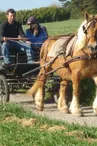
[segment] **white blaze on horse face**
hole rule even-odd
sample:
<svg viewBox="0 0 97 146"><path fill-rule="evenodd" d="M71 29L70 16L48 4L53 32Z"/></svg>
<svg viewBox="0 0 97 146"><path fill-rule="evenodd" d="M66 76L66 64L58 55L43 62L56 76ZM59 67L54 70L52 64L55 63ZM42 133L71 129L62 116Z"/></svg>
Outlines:
<svg viewBox="0 0 97 146"><path fill-rule="evenodd" d="M83 26L87 23L86 19L80 26L78 30L77 37L77 41L76 41L74 49L75 51L76 52L82 49L86 46L86 40L87 42L86 38L87 40L86 35L83 30Z"/></svg>

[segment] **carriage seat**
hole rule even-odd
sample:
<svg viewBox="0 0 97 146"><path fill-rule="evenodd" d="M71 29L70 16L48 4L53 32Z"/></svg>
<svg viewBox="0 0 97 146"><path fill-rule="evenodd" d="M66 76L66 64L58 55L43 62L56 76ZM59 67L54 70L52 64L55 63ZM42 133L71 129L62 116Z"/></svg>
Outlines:
<svg viewBox="0 0 97 146"><path fill-rule="evenodd" d="M25 63L27 63L27 56L25 51L23 50L20 51L22 52L18 52L14 51L16 52L11 52L10 55L12 64ZM34 57L36 58L34 58L36 63L40 61L39 60L40 48L39 47L35 47L33 51L34 51ZM3 62L4 65L4 59L3 61L4 56L2 54L1 45L1 41L0 43L0 66Z"/></svg>
<svg viewBox="0 0 97 146"><path fill-rule="evenodd" d="M10 57L11 57L12 64L19 63L27 63L27 59L26 52L23 50L19 51L21 52L14 52L10 53ZM2 54L1 45L1 41L0 44L0 60L3 60L4 56Z"/></svg>
<svg viewBox="0 0 97 146"><path fill-rule="evenodd" d="M26 52L22 51L17 53L12 53L10 54L11 58L11 60L12 64L21 63L27 63L27 59Z"/></svg>

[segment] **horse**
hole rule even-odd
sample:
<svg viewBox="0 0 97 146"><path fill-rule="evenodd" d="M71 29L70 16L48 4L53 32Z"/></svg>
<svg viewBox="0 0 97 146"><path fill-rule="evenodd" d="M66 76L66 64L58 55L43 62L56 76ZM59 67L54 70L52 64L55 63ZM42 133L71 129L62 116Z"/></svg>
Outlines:
<svg viewBox="0 0 97 146"><path fill-rule="evenodd" d="M79 100L80 86L80 81L85 78L88 77L94 80L96 86L97 84L97 16L90 16L86 11L85 15L85 19L82 23L78 29L77 33L64 37L57 36L48 38L43 44L40 53L40 64L41 68L36 80L33 86L29 89L27 93L34 96L35 100L36 108L37 109L41 111L44 109L44 93L46 80L48 76L49 73L54 72L61 78L58 102L58 109L66 114L69 113L76 116L82 116L83 112L80 106ZM71 103L69 107L66 101L65 95L66 93L66 89L69 81L71 81L73 90ZM97 114L97 94L93 102L93 111L96 116ZM56 49L58 45L58 48L61 48L59 52L55 51L55 56L50 56L50 53L54 51L52 50L57 50ZM62 40L66 40L65 42L61 43ZM70 42L72 42L72 45L70 45ZM70 49L68 48L72 48L72 50ZM63 47L63 52L62 50Z"/></svg>

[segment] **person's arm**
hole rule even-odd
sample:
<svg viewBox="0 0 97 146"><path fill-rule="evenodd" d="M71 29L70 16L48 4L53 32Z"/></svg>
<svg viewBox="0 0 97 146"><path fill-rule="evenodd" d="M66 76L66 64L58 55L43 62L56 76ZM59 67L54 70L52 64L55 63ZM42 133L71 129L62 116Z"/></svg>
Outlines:
<svg viewBox="0 0 97 146"><path fill-rule="evenodd" d="M22 28L22 26L23 25L19 24L19 35L21 38L25 38L26 37L24 32Z"/></svg>
<svg viewBox="0 0 97 146"><path fill-rule="evenodd" d="M41 28L43 32L43 38L44 36L43 40L46 41L44 40L48 39L48 34L47 30L45 26L42 26Z"/></svg>
<svg viewBox="0 0 97 146"><path fill-rule="evenodd" d="M48 37L48 33L46 27L44 25L44 30L46 34L47 39Z"/></svg>
<svg viewBox="0 0 97 146"><path fill-rule="evenodd" d="M31 37L29 33L29 30L27 28L25 32L26 38L28 38L28 40L26 42L27 44L31 44L32 42L31 43ZM30 39L29 39L29 38L30 38Z"/></svg>

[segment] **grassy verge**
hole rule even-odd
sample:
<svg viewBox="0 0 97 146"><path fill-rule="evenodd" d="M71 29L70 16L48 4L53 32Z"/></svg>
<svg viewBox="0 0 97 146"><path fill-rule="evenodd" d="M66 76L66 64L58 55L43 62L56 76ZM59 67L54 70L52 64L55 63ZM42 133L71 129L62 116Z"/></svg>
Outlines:
<svg viewBox="0 0 97 146"><path fill-rule="evenodd" d="M68 34L77 32L77 30L83 21L82 19L73 19L65 21L53 22L47 23L43 23L40 25L46 26L48 33L49 36L53 36L57 35ZM27 28L27 25L25 25L23 26L24 32Z"/></svg>
<svg viewBox="0 0 97 146"><path fill-rule="evenodd" d="M4 105L0 105L0 146L96 146L97 144L97 129L95 128L82 127L82 126L71 124L73 125L70 125L66 123L61 122L47 119L48 118L39 117L29 111L25 111L21 106L14 104L16 105L10 104L6 104Z"/></svg>

